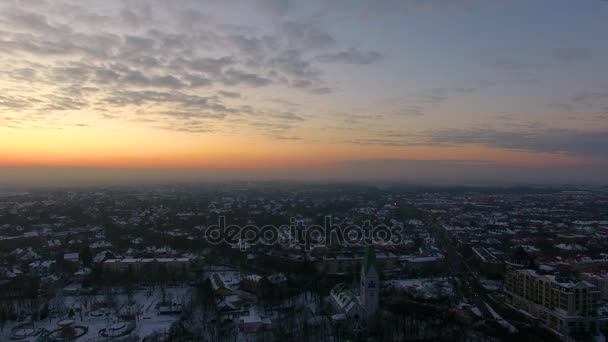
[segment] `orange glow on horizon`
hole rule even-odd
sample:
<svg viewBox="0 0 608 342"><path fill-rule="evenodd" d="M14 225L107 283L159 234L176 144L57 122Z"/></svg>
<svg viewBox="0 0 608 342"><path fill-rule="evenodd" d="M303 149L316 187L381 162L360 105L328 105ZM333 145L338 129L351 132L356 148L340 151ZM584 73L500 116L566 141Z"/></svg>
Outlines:
<svg viewBox="0 0 608 342"><path fill-rule="evenodd" d="M177 132L143 128L126 124L113 126L67 128L63 130L28 130L0 132L0 166L6 167L31 166L46 166L151 169L155 168L176 169L229 169L250 170L302 168L309 169L335 167L346 161L353 160L383 159L484 161L507 166L533 167L554 165L559 166L595 163L592 159L556 153L535 153L527 151L502 149L478 145L450 146L400 146L360 145L300 140L279 140L257 135L253 133L231 136L217 133L195 134L181 134Z"/></svg>

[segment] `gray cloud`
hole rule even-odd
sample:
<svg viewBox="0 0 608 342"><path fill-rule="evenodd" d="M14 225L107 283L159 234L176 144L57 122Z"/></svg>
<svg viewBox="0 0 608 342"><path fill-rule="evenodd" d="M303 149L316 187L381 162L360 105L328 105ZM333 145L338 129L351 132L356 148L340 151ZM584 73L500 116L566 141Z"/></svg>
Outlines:
<svg viewBox="0 0 608 342"><path fill-rule="evenodd" d="M373 63L383 56L376 52L366 52L341 46L332 33L326 30L322 22L314 17L287 17L292 7L290 0L257 0L245 3L227 3L219 2L202 4L198 1L180 0L178 4L159 1L153 3L120 1L105 5L95 2L84 4L66 0L43 2L8 2L0 4L0 61L13 88L18 87L49 89L49 93L33 97L19 97L12 89L1 89L0 107L28 113L31 117L30 124L52 120L56 112L86 109L101 118L131 120L127 107L160 105L173 108L161 114L149 108L150 113L171 120L172 125L158 125L166 129L173 128L201 132L214 127L183 128L178 121L189 122L202 115L207 120L221 120L255 113L261 121L270 118L278 122L290 122L290 129L302 119L289 104L275 113L245 106L232 108L221 103L222 98L243 98L251 87L289 87L309 94L322 95L331 93L333 89L326 79L322 64L315 56L326 55L326 60L361 65ZM271 24L264 30L235 23L219 23L209 12L215 6L232 6L236 9L249 8L271 15ZM267 130L277 136L289 136L281 125ZM108 113L108 104L114 113ZM154 117L150 123L159 121Z"/></svg>
<svg viewBox="0 0 608 342"><path fill-rule="evenodd" d="M218 58L208 58L206 57L194 59L195 60L186 61L189 65L192 70L196 71L203 72L213 75L220 75L224 68L234 65L236 62L234 58L230 56L225 56Z"/></svg>
<svg viewBox="0 0 608 342"><path fill-rule="evenodd" d="M517 72L529 70L539 67L535 64L504 56L495 56L490 62L490 66L500 70L511 72Z"/></svg>
<svg viewBox="0 0 608 342"><path fill-rule="evenodd" d="M490 128L454 129L432 130L412 133L397 131L388 131L369 138L354 139L345 142L362 145L376 145L396 147L415 146L441 146L482 145L497 148L520 150L537 153L563 153L574 156L580 156L608 158L608 131L603 130L589 131L583 131L570 129L548 128L536 123L531 123L526 125L515 125L517 130L501 130Z"/></svg>
<svg viewBox="0 0 608 342"><path fill-rule="evenodd" d="M194 118L199 119L206 119L221 120L226 118L226 114L229 110L224 109L221 113L217 112L206 112L202 111L198 112L189 110L190 111L180 111L176 110L172 111L168 111L158 112L159 115L173 118L182 119L187 119L189 120Z"/></svg>
<svg viewBox="0 0 608 342"><path fill-rule="evenodd" d="M241 94L236 92L232 92L228 91L220 90L218 93L219 96L229 98L240 98L241 96Z"/></svg>
<svg viewBox="0 0 608 342"><path fill-rule="evenodd" d="M423 102L428 103L438 103L446 101L448 97L449 90L444 88L435 88L433 89L423 90L419 95L419 97Z"/></svg>
<svg viewBox="0 0 608 342"><path fill-rule="evenodd" d="M76 96L51 95L48 98L45 105L40 109L43 111L57 111L74 110L78 110L82 109L87 106L88 106L88 102Z"/></svg>
<svg viewBox="0 0 608 342"><path fill-rule="evenodd" d="M48 21L45 15L25 11L19 8L12 8L14 9L2 11L2 21L17 29L23 30L27 32L36 32L40 33L61 34L71 31L69 27L65 25L57 26L51 25Z"/></svg>
<svg viewBox="0 0 608 342"><path fill-rule="evenodd" d="M562 103L557 103L553 104L549 104L549 108L550 107L560 112L569 113L571 113L575 111L575 108L576 106L572 104Z"/></svg>
<svg viewBox="0 0 608 342"><path fill-rule="evenodd" d="M241 70L233 69L229 69L224 73L224 77L222 81L225 85L229 85L233 86L242 84L257 87L266 86L272 83L272 80L259 75L253 73L249 73Z"/></svg>
<svg viewBox="0 0 608 342"><path fill-rule="evenodd" d="M267 12L271 13L271 14L283 16L290 10L291 4L289 0L255 0L254 3L256 3L258 8L260 8Z"/></svg>
<svg viewBox="0 0 608 342"><path fill-rule="evenodd" d="M559 62L567 63L583 61L590 59L592 57L592 53L590 49L578 47L567 47L565 48L557 48L552 51L552 55L555 60Z"/></svg>
<svg viewBox="0 0 608 342"><path fill-rule="evenodd" d="M116 82L120 79L121 75L117 72L111 69L101 68L96 68L95 70L95 74L96 82L103 84L112 83Z"/></svg>
<svg viewBox="0 0 608 342"><path fill-rule="evenodd" d="M192 75L186 75L185 78L191 88L206 87L212 85L212 80L206 77L200 75L194 74L190 74Z"/></svg>
<svg viewBox="0 0 608 342"><path fill-rule="evenodd" d="M303 89L308 92L313 94L322 95L328 94L332 93L332 89L328 87L319 85L315 82L305 79L297 79L292 81L289 85L290 87L295 88Z"/></svg>
<svg viewBox="0 0 608 342"><path fill-rule="evenodd" d="M292 21L285 21L280 25L279 29L281 33L281 38L287 41L289 48L297 48L305 50L319 50L332 48L338 46L338 43L332 35L319 29L318 27L318 23L308 23Z"/></svg>
<svg viewBox="0 0 608 342"><path fill-rule="evenodd" d="M608 91L600 89L601 90L589 91L584 91L574 95L569 98L569 102L555 103L548 104L549 107L563 114L571 114L571 118L579 120L583 115L588 118L592 117L597 119L601 119L603 114L605 114L608 103Z"/></svg>
<svg viewBox="0 0 608 342"><path fill-rule="evenodd" d="M608 157L608 132L602 131L581 131L565 129L549 129L530 131L502 131L491 129L478 128L469 130L454 129L431 132L428 139L431 144L452 145L479 144L494 147L539 152L556 153L561 152L573 155L578 155L602 157Z"/></svg>
<svg viewBox="0 0 608 342"><path fill-rule="evenodd" d="M333 92L331 88L320 86L322 87L317 87L308 89L308 92L312 94L323 95L329 94Z"/></svg>
<svg viewBox="0 0 608 342"><path fill-rule="evenodd" d="M120 12L120 16L123 22L135 29L139 28L141 24L141 21L138 15L132 11L128 9L122 9Z"/></svg>
<svg viewBox="0 0 608 342"><path fill-rule="evenodd" d="M603 100L608 99L608 91L593 91L591 92L585 92L572 96L571 101L575 103L579 103L588 104L590 105Z"/></svg>
<svg viewBox="0 0 608 342"><path fill-rule="evenodd" d="M294 113L290 112L283 112L285 113L281 113L272 115L272 117L280 119L282 121L302 121L305 119L304 118Z"/></svg>
<svg viewBox="0 0 608 342"><path fill-rule="evenodd" d="M332 63L340 63L351 64L366 65L374 63L378 61L383 58L383 55L377 52L373 51L363 52L358 49L354 48L349 48L351 49L330 54L326 54L318 56L317 59L323 62Z"/></svg>
<svg viewBox="0 0 608 342"><path fill-rule="evenodd" d="M384 0L380 1L376 0L364 0L355 2L347 0L324 0L325 6L324 11L334 13L342 13L346 12L351 13L356 18L360 20L381 20L388 16L406 17L410 18L419 14L441 15L447 13L458 13L465 14L474 5L482 5L488 3L487 1L475 0Z"/></svg>
<svg viewBox="0 0 608 342"><path fill-rule="evenodd" d="M300 78L305 78L312 81L316 79L319 74L319 71L312 68L312 66L309 62L302 59L302 52L298 50L286 50L276 57L270 60L269 64L286 74L288 74Z"/></svg>
<svg viewBox="0 0 608 342"><path fill-rule="evenodd" d="M121 53L124 54L134 53L138 54L142 52L146 52L153 51L156 45L156 41L153 39L145 37L126 35L124 38L124 43L121 49L122 49Z"/></svg>
<svg viewBox="0 0 608 342"><path fill-rule="evenodd" d="M265 101L275 103L286 106L291 108L295 108L302 107L302 105L291 101L279 98L268 98L270 99L265 99Z"/></svg>
<svg viewBox="0 0 608 342"><path fill-rule="evenodd" d="M319 83L319 70L314 70L309 61L304 60L301 51L294 49L320 49L336 45L335 39L315 26L294 21L282 23L278 31L273 35L266 34L258 36L238 32L227 34L205 28L201 31L178 33L166 33L152 27L141 35L133 31L133 27L142 27L147 23L135 9L143 10L134 5L131 9L124 8L120 11L121 21L131 33L121 36L114 33L96 30L95 34L78 31L66 25L52 26L43 14L29 13L11 18L13 24L17 22L28 29L28 33L11 33L8 38L0 41L0 46L11 53L25 52L37 55L63 55L76 57L83 54L107 63L114 68L117 64L137 66L121 79L126 83L141 86L182 87L188 83L193 87L207 86L214 82L219 82L229 86L244 84L256 86L272 85L272 80L260 74L264 72L295 76L317 83L312 92L324 93L326 89ZM211 49L233 47L243 56L239 62L232 56L216 57L200 56L196 47L207 46ZM196 76L186 75L150 75L136 67L155 68L166 68L183 73L187 70L204 73ZM116 82L121 70L98 70L96 74L101 82ZM261 1L263 6L287 8L288 1ZM69 6L69 13L91 12L77 6ZM162 60L164 56L182 56L172 61ZM246 62L248 66L262 70L255 71L237 65ZM64 6L58 1L57 7Z"/></svg>
<svg viewBox="0 0 608 342"><path fill-rule="evenodd" d="M344 162L345 165L364 167L374 166L399 167L416 165L435 166L442 166L447 167L460 165L467 166L471 166L490 165L494 164L493 162L484 160L435 160L397 159L365 159L361 160L349 160Z"/></svg>
<svg viewBox="0 0 608 342"><path fill-rule="evenodd" d="M410 96L411 100L421 103L426 104L436 104L441 103L446 101L454 94L464 94L476 92L477 88L476 87L462 86L455 86L453 87L442 87L426 89L423 89L419 92Z"/></svg>
<svg viewBox="0 0 608 342"><path fill-rule="evenodd" d="M179 132L199 134L202 133L208 133L213 131L213 129L204 123L196 120L188 120L186 121L182 121L175 123L170 123L159 125L154 126L154 127L166 130L178 131Z"/></svg>
<svg viewBox="0 0 608 342"><path fill-rule="evenodd" d="M9 70L7 76L8 76L13 79L23 81L35 81L38 75L38 70L35 69L31 67L24 67L22 68L17 68Z"/></svg>
<svg viewBox="0 0 608 342"><path fill-rule="evenodd" d="M399 116L411 116L409 117L416 116L422 116L424 115L424 111L423 107L415 105L411 106L405 106L401 108L398 109L394 114L394 115Z"/></svg>
<svg viewBox="0 0 608 342"><path fill-rule="evenodd" d="M333 171L342 179L386 180L386 179L417 182L429 182L435 184L474 184L478 185L489 184L515 184L528 183L550 184L575 182L581 184L587 183L602 184L608 181L608 177L604 171L605 164L598 164L556 167L552 166L534 167L523 167L503 165L491 161L481 160L424 160L402 159L370 159L366 160L354 160L346 161Z"/></svg>
<svg viewBox="0 0 608 342"><path fill-rule="evenodd" d="M32 107L36 103L41 101L38 99L26 96L20 95L0 94L0 108L2 108L13 111L18 111L26 109Z"/></svg>
<svg viewBox="0 0 608 342"><path fill-rule="evenodd" d="M116 90L102 100L103 103L117 106L134 105L140 105L154 103L176 103L180 105L189 107L196 106L206 106L212 98L187 94L175 91L171 92L161 91L142 91L120 90Z"/></svg>
<svg viewBox="0 0 608 342"><path fill-rule="evenodd" d="M138 86L160 88L171 88L175 89L184 87L186 84L179 79L171 75L149 77L145 75L139 70L131 70L123 76L119 81L124 84L128 84ZM206 80L190 80L190 84L204 85Z"/></svg>
<svg viewBox="0 0 608 342"><path fill-rule="evenodd" d="M75 66L56 67L51 70L51 78L54 82L61 83L81 83L86 82L89 78L91 70L85 67L77 65L73 65Z"/></svg>

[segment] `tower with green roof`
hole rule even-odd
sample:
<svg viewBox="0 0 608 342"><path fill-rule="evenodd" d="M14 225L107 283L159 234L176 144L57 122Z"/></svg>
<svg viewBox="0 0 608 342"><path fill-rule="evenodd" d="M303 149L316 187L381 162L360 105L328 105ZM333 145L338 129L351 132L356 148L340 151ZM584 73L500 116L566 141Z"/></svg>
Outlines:
<svg viewBox="0 0 608 342"><path fill-rule="evenodd" d="M360 292L361 304L367 316L370 317L376 313L379 303L379 275L376 266L376 255L372 244L368 244L366 248L361 270L360 281Z"/></svg>

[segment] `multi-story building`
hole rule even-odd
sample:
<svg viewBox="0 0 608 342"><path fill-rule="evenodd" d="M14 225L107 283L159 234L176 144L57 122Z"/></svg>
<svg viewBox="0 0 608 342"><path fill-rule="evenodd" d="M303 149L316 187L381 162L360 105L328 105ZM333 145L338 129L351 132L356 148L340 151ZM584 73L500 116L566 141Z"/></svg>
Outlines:
<svg viewBox="0 0 608 342"><path fill-rule="evenodd" d="M502 275L504 271L504 262L499 258L491 251L486 248L482 247L471 247L472 251L475 258L476 263L480 271L485 275L494 277Z"/></svg>
<svg viewBox="0 0 608 342"><path fill-rule="evenodd" d="M240 280L240 288L243 290L253 293L257 295L261 295L262 294L263 286L263 282L264 278L262 276L256 275L249 275Z"/></svg>
<svg viewBox="0 0 608 342"><path fill-rule="evenodd" d="M595 273L583 273L582 276L583 279L597 286L600 292L600 298L603 300L608 300L608 273L597 272Z"/></svg>
<svg viewBox="0 0 608 342"><path fill-rule="evenodd" d="M117 273L130 272L135 273L162 270L171 273L187 272L189 270L190 262L190 258L127 258L123 259L108 259L103 262L103 272Z"/></svg>
<svg viewBox="0 0 608 342"><path fill-rule="evenodd" d="M426 256L414 255L412 256L408 255L399 257L399 260L403 262L403 267L406 271L427 274L439 274L445 270L446 263L445 262L445 257L441 254L435 254Z"/></svg>
<svg viewBox="0 0 608 342"><path fill-rule="evenodd" d="M579 336L589 334L596 335L598 328L598 321L597 314L599 294L598 288L589 282L557 277L556 275L540 274L532 269L513 269L508 272L505 279L506 301L516 308L523 310L536 317L548 327L568 336Z"/></svg>
<svg viewBox="0 0 608 342"><path fill-rule="evenodd" d="M361 254L352 255L344 254L331 254L318 259L315 263L317 270L326 274L337 275L351 274L357 272L359 266L364 261L365 255ZM379 268L386 272L397 270L399 267L399 257L393 253L389 252L377 252L376 261Z"/></svg>

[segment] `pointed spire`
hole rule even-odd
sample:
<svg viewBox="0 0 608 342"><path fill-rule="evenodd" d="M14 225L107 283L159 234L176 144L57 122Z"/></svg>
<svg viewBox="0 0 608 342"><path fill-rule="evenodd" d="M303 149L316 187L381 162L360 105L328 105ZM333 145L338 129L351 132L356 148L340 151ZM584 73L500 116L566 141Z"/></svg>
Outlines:
<svg viewBox="0 0 608 342"><path fill-rule="evenodd" d="M368 271L373 265L375 268L376 260L376 256L375 251L372 244L371 243L367 245L363 264L363 270L366 275Z"/></svg>
<svg viewBox="0 0 608 342"><path fill-rule="evenodd" d="M359 282L357 278L357 274L355 273L353 273L353 276L351 288L354 294L359 292Z"/></svg>

